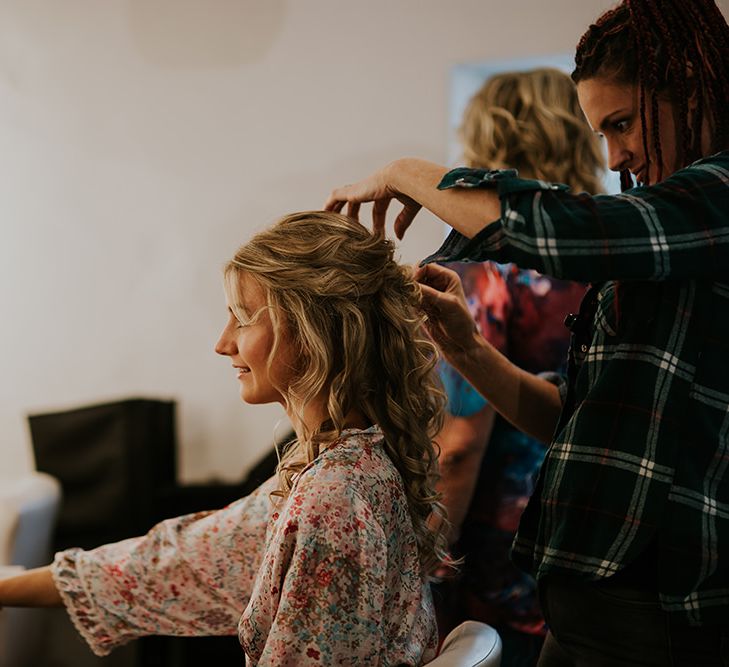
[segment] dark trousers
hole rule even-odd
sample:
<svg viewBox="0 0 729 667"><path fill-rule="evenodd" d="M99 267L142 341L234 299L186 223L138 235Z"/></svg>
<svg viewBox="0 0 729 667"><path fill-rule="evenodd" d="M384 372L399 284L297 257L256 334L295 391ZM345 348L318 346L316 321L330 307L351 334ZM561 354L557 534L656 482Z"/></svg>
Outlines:
<svg viewBox="0 0 729 667"><path fill-rule="evenodd" d="M540 584L540 599L545 618L550 630L539 658L538 667L629 667L633 666L706 667L729 667L729 618L726 625L696 627L674 621L659 606L656 593L601 583L582 582L576 579L552 576L545 578Z"/></svg>

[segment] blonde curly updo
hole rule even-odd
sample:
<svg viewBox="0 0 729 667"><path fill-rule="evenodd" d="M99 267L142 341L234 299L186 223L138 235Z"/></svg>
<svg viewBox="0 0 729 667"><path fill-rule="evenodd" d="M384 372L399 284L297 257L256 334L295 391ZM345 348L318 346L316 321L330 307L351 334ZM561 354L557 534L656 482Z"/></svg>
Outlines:
<svg viewBox="0 0 729 667"><path fill-rule="evenodd" d="M579 105L574 83L567 74L553 68L542 68L524 72L509 72L492 76L473 97L465 110L459 133L463 148L463 156L467 166L488 169L517 168L520 176L567 184L576 192L585 191L592 194L602 191L601 174L606 167L600 141L591 130Z"/></svg>
<svg viewBox="0 0 729 667"><path fill-rule="evenodd" d="M425 572L432 573L446 554L443 513L435 487L438 461L432 439L441 427L445 398L434 372L437 351L424 334L419 288L408 269L395 262L393 243L342 214L316 211L288 215L241 247L225 268L226 287L232 304L240 303L241 275L246 274L258 282L265 292L275 336L269 364L283 335L293 344L299 361L293 382L287 387L278 387L298 434L298 440L285 451L278 468L280 496L290 492L293 477L342 434L346 415L355 408L383 431L387 453L402 477ZM324 395L327 418L317 430L310 432L303 423L304 406Z"/></svg>

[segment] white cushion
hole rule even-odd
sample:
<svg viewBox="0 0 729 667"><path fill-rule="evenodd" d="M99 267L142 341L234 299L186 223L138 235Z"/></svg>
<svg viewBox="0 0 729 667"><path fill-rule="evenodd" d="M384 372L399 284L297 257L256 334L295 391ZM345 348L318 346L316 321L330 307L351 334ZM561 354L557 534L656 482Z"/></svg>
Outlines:
<svg viewBox="0 0 729 667"><path fill-rule="evenodd" d="M18 509L15 503L5 500L0 497L0 566L9 565L11 562L13 554L16 530L18 525L19 515Z"/></svg>
<svg viewBox="0 0 729 667"><path fill-rule="evenodd" d="M28 568L39 567L48 563L50 556L50 545L54 523L60 503L61 492L59 482L53 477L45 473L34 472L15 480L1 480L0 485L0 565L22 565Z"/></svg>
<svg viewBox="0 0 729 667"><path fill-rule="evenodd" d="M51 558L51 540L55 519L60 501L60 484L56 479L44 473L35 472L18 479L0 481L0 577L14 576L24 569L47 565ZM43 658L43 649L46 643L45 610L32 609L8 608L0 611L0 667L22 667L48 664Z"/></svg>
<svg viewBox="0 0 729 667"><path fill-rule="evenodd" d="M501 641L495 629L486 624L475 621L465 621L453 630L445 639L438 657L426 664L430 667L499 667L501 660Z"/></svg>

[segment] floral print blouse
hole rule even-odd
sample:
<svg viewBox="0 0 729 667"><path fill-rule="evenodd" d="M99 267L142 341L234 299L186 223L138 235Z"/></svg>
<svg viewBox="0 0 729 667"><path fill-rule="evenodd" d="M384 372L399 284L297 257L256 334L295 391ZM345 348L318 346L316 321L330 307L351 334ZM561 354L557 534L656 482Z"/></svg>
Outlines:
<svg viewBox="0 0 729 667"><path fill-rule="evenodd" d="M299 474L287 499L270 498L278 482L274 477L250 495L218 511L193 514L161 522L146 535L90 550L72 549L57 553L52 569L55 583L76 627L97 655L107 655L112 649L144 634L224 635L237 633L250 665L419 665L435 656L437 634L431 594L420 564L418 550L401 478L382 446L382 433L375 427L365 431L349 430Z"/></svg>

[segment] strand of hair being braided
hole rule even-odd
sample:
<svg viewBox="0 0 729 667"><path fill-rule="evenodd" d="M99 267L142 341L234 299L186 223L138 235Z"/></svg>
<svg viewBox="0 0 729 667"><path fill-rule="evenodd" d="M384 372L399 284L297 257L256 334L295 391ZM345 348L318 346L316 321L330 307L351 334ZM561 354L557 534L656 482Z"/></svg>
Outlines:
<svg viewBox="0 0 729 667"><path fill-rule="evenodd" d="M729 119L725 111L729 105L729 26L713 0L625 0L620 5L603 14L581 38L576 51L573 78L575 82L600 76L613 79L621 83L638 85L640 93L640 114L646 158L656 160L660 181L663 162L658 113L659 95L667 96L674 104L679 154L677 167L686 165L702 155L702 131L706 120L711 133L710 151L717 151L729 147ZM628 173L621 173L621 180L624 188L633 182ZM653 150L648 152L649 137Z"/></svg>

